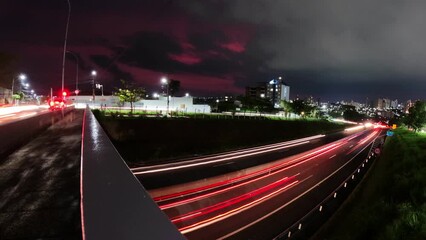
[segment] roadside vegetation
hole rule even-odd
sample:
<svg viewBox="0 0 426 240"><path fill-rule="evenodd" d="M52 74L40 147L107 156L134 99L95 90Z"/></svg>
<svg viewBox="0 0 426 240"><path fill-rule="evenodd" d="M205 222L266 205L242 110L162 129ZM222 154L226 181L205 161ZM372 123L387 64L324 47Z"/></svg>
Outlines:
<svg viewBox="0 0 426 240"><path fill-rule="evenodd" d="M397 129L393 137L387 138L382 156L377 161L366 178L346 203L313 239L351 239L355 240L376 239L384 240L403 239L426 239L426 134L402 129Z"/></svg>

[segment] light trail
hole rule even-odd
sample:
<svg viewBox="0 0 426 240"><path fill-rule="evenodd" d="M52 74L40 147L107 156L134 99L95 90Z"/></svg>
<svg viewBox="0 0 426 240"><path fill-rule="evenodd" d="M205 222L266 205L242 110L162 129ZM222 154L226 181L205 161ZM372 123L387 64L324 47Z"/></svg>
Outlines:
<svg viewBox="0 0 426 240"><path fill-rule="evenodd" d="M0 115L4 115L13 113L17 113L22 111L35 110L39 109L40 106L34 105L28 105L26 106L16 106L10 107L0 108Z"/></svg>
<svg viewBox="0 0 426 240"><path fill-rule="evenodd" d="M345 154L348 155L355 151L357 149L366 142L380 133L380 131L376 129L377 130L375 130L370 134L364 138L359 141L350 151Z"/></svg>
<svg viewBox="0 0 426 240"><path fill-rule="evenodd" d="M240 158L253 156L265 153L276 151L280 149L283 149L292 147L304 144L309 143L309 141L305 141L303 142L297 143L277 148L273 148L261 151L257 151L252 153L241 154L230 157L223 158L215 160L208 161L189 164L171 167L167 167L159 169L143 171L144 172L134 172L135 175L151 173L162 172L181 169L188 168L190 168L198 166L207 165L213 163L222 162L236 159Z"/></svg>
<svg viewBox="0 0 426 240"><path fill-rule="evenodd" d="M266 168L244 175L224 181L219 182L197 188L191 189L176 193L166 195L153 198L153 200L160 204L162 201L174 199L193 194L196 194L222 187L246 180L247 179L259 176L263 174L268 174L266 175L275 174L281 172L290 168L296 166L313 159L316 157L326 153L333 150L344 143L338 144L330 144L327 146L299 157L290 161L285 162L274 165L270 167ZM292 165L291 164L307 157L311 157L305 160ZM316 155L311 158L312 155Z"/></svg>
<svg viewBox="0 0 426 240"><path fill-rule="evenodd" d="M207 157L199 158L191 160L174 163L154 165L155 166L137 167L131 169L136 175L157 172L167 171L196 166L231 160L244 157L257 155L277 150L296 146L308 143L312 140L324 137L326 135L316 135L314 136L308 137L300 139L288 141L281 143L274 144L241 150L234 151L229 153L216 155ZM174 164L176 166L169 167ZM157 169L149 170L153 168Z"/></svg>
<svg viewBox="0 0 426 240"><path fill-rule="evenodd" d="M17 114L7 114L5 115L0 115L0 118L4 118L14 116Z"/></svg>
<svg viewBox="0 0 426 240"><path fill-rule="evenodd" d="M185 227L179 228L179 230L183 234L185 234L204 227L215 223L240 213L240 212L245 211L260 204L273 197L289 189L306 180L312 176L309 176L309 177L301 181L297 180L271 193L244 205L222 214L217 215L213 217L196 223Z"/></svg>
<svg viewBox="0 0 426 240"><path fill-rule="evenodd" d="M295 179L296 175L287 178L281 179L272 183L252 191L236 197L218 203L201 209L178 216L172 218L171 221L176 224L177 223L188 219L188 216L191 216L191 218L199 217L231 206L241 202L248 199L253 198L272 189L287 183Z"/></svg>
<svg viewBox="0 0 426 240"><path fill-rule="evenodd" d="M326 145L320 148L314 149L305 154L298 156L288 161L282 162L254 172L223 181L196 188L161 196L154 199L162 210L168 209L212 197L219 194L236 189L255 182L285 171L317 158L333 151L347 145L352 145L357 141L357 145L363 145L370 140L376 135L377 131L371 133L365 132L352 135ZM175 224L184 226L178 227L182 234L186 234L213 224L240 213L265 202L283 192L299 184L312 176L312 175L300 181L294 178L301 173L272 182L272 178L269 184L260 187L256 189L238 196L214 204L203 208L194 210L171 218L171 221ZM300 195L284 205L286 206L296 200L329 178L345 166L363 151L365 148L362 150L332 173ZM180 198L205 193L194 197L161 205L161 202L169 201ZM230 236L252 224L248 224L226 236ZM326 159L336 158L336 154L329 158L329 154ZM361 140L352 140L357 137L361 138ZM171 212L181 212L177 209ZM229 185L233 185L226 188L225 187ZM215 215L216 211L219 214ZM337 154L344 154L343 152ZM213 192L206 192L216 190ZM191 224L186 226L184 224Z"/></svg>
<svg viewBox="0 0 426 240"><path fill-rule="evenodd" d="M18 117L19 118L23 118L36 115L37 113L38 112L33 112L31 113L25 114Z"/></svg>
<svg viewBox="0 0 426 240"><path fill-rule="evenodd" d="M252 222L233 231L219 238L220 240L228 238L233 235L246 229L260 222L288 206L302 197L327 180L333 176L352 161L354 159L366 149L371 143L369 143L361 150L354 156L337 169L330 174L319 182L314 185L288 202L276 209L266 214ZM187 232L183 232L181 233L185 233Z"/></svg>

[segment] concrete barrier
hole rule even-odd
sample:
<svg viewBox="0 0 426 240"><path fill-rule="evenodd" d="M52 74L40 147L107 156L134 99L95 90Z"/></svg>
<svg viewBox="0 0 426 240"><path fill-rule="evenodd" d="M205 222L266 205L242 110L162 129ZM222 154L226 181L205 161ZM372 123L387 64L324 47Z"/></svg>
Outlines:
<svg viewBox="0 0 426 240"><path fill-rule="evenodd" d="M185 239L167 217L159 208L125 163L88 107L86 107L83 123L80 190L81 192L81 211L82 233L83 239L87 240L108 239L127 239L125 240L137 239L174 240Z"/></svg>
<svg viewBox="0 0 426 240"><path fill-rule="evenodd" d="M45 130L45 129L61 119L62 119L63 115L68 113L74 110L74 107L69 107L65 109L63 114L62 111L51 111L39 114L29 118L22 119L7 123L3 125L0 125L0 159L2 159L12 152L17 148L28 142L32 139L38 134Z"/></svg>

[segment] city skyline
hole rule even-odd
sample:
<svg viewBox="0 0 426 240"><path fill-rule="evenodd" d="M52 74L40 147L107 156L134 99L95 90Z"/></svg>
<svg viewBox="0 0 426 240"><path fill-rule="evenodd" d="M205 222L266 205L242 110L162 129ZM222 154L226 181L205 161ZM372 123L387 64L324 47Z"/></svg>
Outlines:
<svg viewBox="0 0 426 240"><path fill-rule="evenodd" d="M402 101L425 98L426 83L424 79L426 72L422 65L426 59L426 52L421 43L426 31L421 27L424 19L422 12L426 9L426 3L388 3L384 1L354 2L328 1L321 3L303 1L278 3L255 1L248 3L241 1L211 1L200 3L196 1L119 1L71 1L71 15L67 50L74 52L79 58L79 68L82 87L87 83L92 69L96 69L99 73L97 78L110 90L119 85L120 78L134 81L149 90L160 89L160 78L166 76L181 81L183 91L199 96L232 94L244 95L245 87L258 82L266 82L281 75L292 88L291 98L297 96L313 96L324 101L352 100L363 102L366 98L373 99L384 97ZM7 0L0 3L0 26L3 32L0 42L0 51L17 56L16 70L28 74L37 93L46 94L51 88L60 89L63 44L68 7L66 1L49 0L41 2ZM67 55L65 78L65 86L73 91L75 75L75 58Z"/></svg>

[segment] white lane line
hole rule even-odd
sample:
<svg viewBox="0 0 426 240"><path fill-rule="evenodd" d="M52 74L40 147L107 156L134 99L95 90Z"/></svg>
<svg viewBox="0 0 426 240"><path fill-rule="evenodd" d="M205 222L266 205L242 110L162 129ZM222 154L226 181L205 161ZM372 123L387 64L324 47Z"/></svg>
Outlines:
<svg viewBox="0 0 426 240"><path fill-rule="evenodd" d="M286 207L300 198L318 186L331 177L336 173L339 171L348 164L356 157L367 148L370 144L367 144L366 146L353 157L343 165L328 176L321 181L316 184L298 196L280 207L269 213L265 215L251 223L244 226L218 239L225 239L243 230L248 228L261 221L274 214L282 209Z"/></svg>
<svg viewBox="0 0 426 240"><path fill-rule="evenodd" d="M8 114L4 115L1 115L0 118L4 118L16 115L17 114Z"/></svg>
<svg viewBox="0 0 426 240"><path fill-rule="evenodd" d="M32 116L37 114L38 113L35 112L31 113L19 116L16 118L22 118Z"/></svg>
<svg viewBox="0 0 426 240"><path fill-rule="evenodd" d="M332 156L328 158L331 159L335 157L337 155L335 154Z"/></svg>

